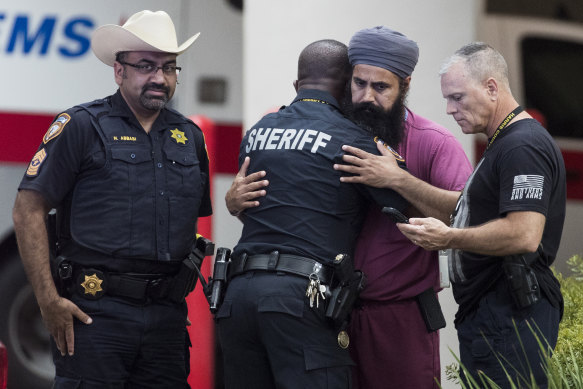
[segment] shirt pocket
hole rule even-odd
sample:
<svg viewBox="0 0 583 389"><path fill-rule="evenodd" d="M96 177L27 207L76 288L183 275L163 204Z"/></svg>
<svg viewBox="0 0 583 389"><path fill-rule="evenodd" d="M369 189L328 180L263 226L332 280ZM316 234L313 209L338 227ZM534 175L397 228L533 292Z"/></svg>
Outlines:
<svg viewBox="0 0 583 389"><path fill-rule="evenodd" d="M142 149L114 148L111 150L112 162L110 174L114 181L116 190L123 188L133 193L141 193L147 190L151 187L153 177L152 170L152 158L150 150Z"/></svg>
<svg viewBox="0 0 583 389"><path fill-rule="evenodd" d="M203 181L201 175L200 162L195 151L170 149L165 151L168 166L167 175L168 189L185 197L200 197L202 188Z"/></svg>

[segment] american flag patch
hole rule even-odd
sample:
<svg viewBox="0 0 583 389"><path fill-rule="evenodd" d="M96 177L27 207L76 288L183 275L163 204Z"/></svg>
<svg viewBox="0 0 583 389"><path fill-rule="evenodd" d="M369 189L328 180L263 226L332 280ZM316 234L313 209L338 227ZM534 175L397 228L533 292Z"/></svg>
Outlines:
<svg viewBox="0 0 583 389"><path fill-rule="evenodd" d="M513 190L512 188L511 200L534 199L542 200L542 198L544 183L544 177L539 175L518 175L514 177Z"/></svg>

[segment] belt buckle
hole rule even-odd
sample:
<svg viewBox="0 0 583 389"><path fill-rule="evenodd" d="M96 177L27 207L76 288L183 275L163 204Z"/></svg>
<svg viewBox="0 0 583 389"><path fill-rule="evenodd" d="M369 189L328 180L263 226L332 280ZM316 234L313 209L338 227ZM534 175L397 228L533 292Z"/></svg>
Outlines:
<svg viewBox="0 0 583 389"><path fill-rule="evenodd" d="M97 300L104 296L107 289L107 280L103 272L95 269L83 269L77 278L76 287L79 294L83 297L90 300Z"/></svg>

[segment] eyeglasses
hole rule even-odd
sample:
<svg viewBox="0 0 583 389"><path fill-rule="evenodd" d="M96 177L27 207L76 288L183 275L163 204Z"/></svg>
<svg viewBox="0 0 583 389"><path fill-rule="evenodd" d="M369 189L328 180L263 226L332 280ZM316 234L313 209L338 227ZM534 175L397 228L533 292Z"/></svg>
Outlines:
<svg viewBox="0 0 583 389"><path fill-rule="evenodd" d="M134 64L121 61L117 61L123 65L127 65L132 67L136 69L139 73L145 75L157 73L158 69L162 69L163 74L167 76L177 76L181 70L181 68L174 65L169 65L169 64L161 66L157 66L153 64Z"/></svg>

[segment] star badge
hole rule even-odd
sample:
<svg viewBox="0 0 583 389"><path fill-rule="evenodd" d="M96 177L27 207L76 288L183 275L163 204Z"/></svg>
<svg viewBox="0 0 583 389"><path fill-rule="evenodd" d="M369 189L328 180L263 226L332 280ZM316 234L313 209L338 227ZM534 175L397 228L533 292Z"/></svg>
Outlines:
<svg viewBox="0 0 583 389"><path fill-rule="evenodd" d="M188 140L185 135L184 132L181 131L176 128L177 129L171 130L172 135L171 138L175 140L177 144L186 144L186 143Z"/></svg>
<svg viewBox="0 0 583 389"><path fill-rule="evenodd" d="M90 275L86 275L84 276L85 280L81 284L81 285L84 289L84 293L86 294L90 294L95 297L97 293L104 290L101 287L103 280L99 279L99 278L95 272L94 274Z"/></svg>

